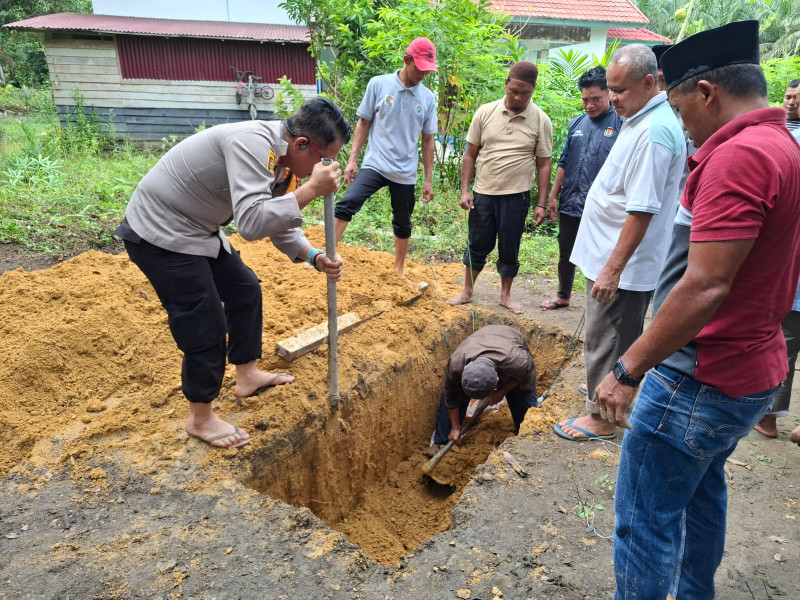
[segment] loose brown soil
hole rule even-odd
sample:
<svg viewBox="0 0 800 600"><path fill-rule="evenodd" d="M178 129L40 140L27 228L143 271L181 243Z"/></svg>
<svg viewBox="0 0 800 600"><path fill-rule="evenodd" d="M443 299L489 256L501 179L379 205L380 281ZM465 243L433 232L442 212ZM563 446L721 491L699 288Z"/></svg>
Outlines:
<svg viewBox="0 0 800 600"><path fill-rule="evenodd" d="M506 408L485 415L462 446L455 448L436 469L452 486L436 485L421 474L435 414L444 364L451 350L473 329L470 307L451 307L440 300L459 292L461 265L409 265L409 278L430 283L432 288L412 306L401 306L414 292L393 273L393 256L342 245L347 272L338 287L339 313L381 314L340 338L340 398L328 396L326 346L288 364L272 352L276 342L326 320L325 282L317 272L291 263L267 242L234 242L264 284L264 369L292 372L298 381L240 401L233 396L233 369L228 371L216 410L251 433L252 443L241 450L216 450L184 434L187 407L179 389L180 358L166 326L166 317L147 281L125 256L89 252L42 271L9 270L0 277L0 445L0 598L425 598L610 598L614 589L610 541L617 446L569 443L552 435L552 424L581 410L582 398L574 389L583 378L580 352L559 376L543 408L530 411L519 436L507 439L512 423ZM727 553L717 577L720 598L738 600L800 597L795 571L800 552L797 510L800 450L786 440L800 411L795 405L793 416L779 421L780 439L768 441L755 432L740 444L730 468L730 508ZM515 324L529 338L539 369L540 394L549 384L582 314L582 298L570 309L544 312L537 306L553 294L553 283L522 277L515 289L527 312L520 319L497 307L498 283L488 270L477 286L478 321ZM588 522L575 509L580 503L597 506ZM517 475L501 452L507 451L529 476ZM310 238L321 245L322 231L312 228ZM0 270L14 262L0 251Z"/></svg>

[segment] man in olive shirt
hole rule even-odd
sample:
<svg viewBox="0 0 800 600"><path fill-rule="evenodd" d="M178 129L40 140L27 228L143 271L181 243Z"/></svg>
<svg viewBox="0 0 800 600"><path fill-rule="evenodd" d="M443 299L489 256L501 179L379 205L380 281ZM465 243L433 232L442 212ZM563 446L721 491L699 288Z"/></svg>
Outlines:
<svg viewBox="0 0 800 600"><path fill-rule="evenodd" d="M458 440L461 434L461 427L470 399L482 399L491 395L491 405L498 404L505 396L512 416L515 434L517 433L528 409L539 406L536 391L536 374L535 363L525 339L519 331L504 325L488 325L475 332L464 340L453 353L446 366L444 383L436 426L428 453L432 455L449 440Z"/></svg>
<svg viewBox="0 0 800 600"><path fill-rule="evenodd" d="M538 191L538 199L534 223L538 225L544 219L551 173L552 125L548 116L531 101L538 75L536 64L525 61L513 64L506 79L504 98L479 107L470 125L462 167L460 207L469 211L469 246L464 255L465 275L464 289L461 294L448 300L451 304L465 304L472 300L474 282L484 267L487 257L497 244L498 250L497 270L501 277L500 304L515 313L523 312L522 306L511 299L510 290L519 268L518 256L524 225L530 205L530 194L535 172ZM472 194L469 189L477 163L477 173Z"/></svg>
<svg viewBox="0 0 800 600"><path fill-rule="evenodd" d="M129 257L149 279L168 315L170 330L179 349L183 352L182 390L190 405L186 433L219 448L240 447L249 441L248 433L218 417L210 404L219 395L227 360L236 366L236 396L251 396L270 386L291 383L295 377L284 373L271 374L257 369L262 350L262 304L260 283L219 228L233 220L241 236L248 240L268 238L294 262L306 261L335 281L341 277L342 261L337 255L333 261L311 245L302 233L300 211L317 197L336 191L341 175L338 163L322 166L321 157L335 157L350 137L349 124L336 106L327 99L314 98L284 122L251 121L216 126L196 134L174 146L140 182L126 209L126 218L115 233L123 239ZM298 187L298 178L311 178Z"/></svg>

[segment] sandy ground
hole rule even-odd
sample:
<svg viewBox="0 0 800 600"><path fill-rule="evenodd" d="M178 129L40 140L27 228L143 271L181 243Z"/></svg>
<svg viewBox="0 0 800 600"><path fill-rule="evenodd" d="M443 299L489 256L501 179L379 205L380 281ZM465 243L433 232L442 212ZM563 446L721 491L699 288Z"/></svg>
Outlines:
<svg viewBox="0 0 800 600"><path fill-rule="evenodd" d="M393 275L391 255L342 246L347 278L339 286L339 311L379 316L340 338L340 399L332 402L327 393L327 355L324 347L288 364L273 354L275 342L325 320L325 285L317 272L289 262L268 244L236 242L245 259L264 282L264 368L297 374L297 382L239 402L233 397L231 369L216 410L249 431L254 441L242 450L215 451L183 433L186 406L179 389L180 360L166 326L166 318L148 284L126 257L90 252L40 272L8 271L0 277L1 375L0 416L0 598L381 598L612 598L611 540L617 445L569 443L551 434L551 424L582 409L582 397L574 390L583 377L580 351L558 377L544 408L529 412L520 436L511 438L507 409L482 419L470 439L439 466L453 485L437 485L421 474L447 355L474 326L469 308L450 307L435 298L457 293L461 268L457 265L411 265L410 278L431 283L430 291L410 306L401 306L414 292ZM791 416L779 422L780 438L771 441L754 432L740 444L730 464L728 544L717 578L719 599L800 598L798 508L800 450L786 439L800 413L796 405ZM497 306L499 280L488 273L478 281L477 322L512 322L528 335L539 369L539 387L546 390L583 312L580 297L571 309L546 312L537 308L553 291L553 283L523 277L516 289L527 311L520 319ZM3 268L15 265L5 254Z"/></svg>

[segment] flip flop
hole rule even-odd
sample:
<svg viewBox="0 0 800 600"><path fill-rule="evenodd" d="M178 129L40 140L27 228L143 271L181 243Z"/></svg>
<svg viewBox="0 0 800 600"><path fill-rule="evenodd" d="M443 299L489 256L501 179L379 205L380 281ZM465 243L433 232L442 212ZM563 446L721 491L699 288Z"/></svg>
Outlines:
<svg viewBox="0 0 800 600"><path fill-rule="evenodd" d="M268 380L267 384L257 389L251 393L245 396L240 396L240 398L247 398L255 396L279 384L274 383L281 377L286 376L290 376L290 374L280 372L282 373L276 373Z"/></svg>
<svg viewBox="0 0 800 600"><path fill-rule="evenodd" d="M545 310L555 310L563 308L567 308L571 305L567 304L562 304L558 303L553 300L546 300L541 304L541 308Z"/></svg>
<svg viewBox="0 0 800 600"><path fill-rule="evenodd" d="M585 395L583 396L588 396L588 391L587 386L584 382L577 387L577 388L580 394Z"/></svg>
<svg viewBox="0 0 800 600"><path fill-rule="evenodd" d="M192 437L208 444L215 448L223 449L234 448L240 448L247 445L250 441L249 439L245 440L237 445L229 446L216 446L212 444L212 442L218 440L238 434L241 430L235 424L233 433L222 434L209 438L205 439L197 436L192 435Z"/></svg>
<svg viewBox="0 0 800 600"><path fill-rule="evenodd" d="M568 426L586 435L588 437L575 437L565 432L559 423L554 424L554 430L556 434L565 439L578 442L598 440L608 440L616 438L616 432L612 434L596 434L574 425L574 421L579 417L574 417L568 420L567 425Z"/></svg>

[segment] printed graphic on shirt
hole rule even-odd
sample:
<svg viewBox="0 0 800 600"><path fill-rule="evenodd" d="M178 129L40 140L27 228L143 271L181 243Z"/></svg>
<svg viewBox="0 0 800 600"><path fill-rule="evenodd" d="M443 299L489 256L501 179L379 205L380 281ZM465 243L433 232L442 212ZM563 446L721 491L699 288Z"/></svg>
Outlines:
<svg viewBox="0 0 800 600"><path fill-rule="evenodd" d="M423 108L421 104L417 104L415 108L417 114L422 114Z"/></svg>
<svg viewBox="0 0 800 600"><path fill-rule="evenodd" d="M575 131L574 131L571 137L582 137L583 135L582 131L581 130L577 130Z"/></svg>
<svg viewBox="0 0 800 600"><path fill-rule="evenodd" d="M270 172L274 173L276 165L276 156L274 152L270 150L266 163L266 167Z"/></svg>
<svg viewBox="0 0 800 600"><path fill-rule="evenodd" d="M386 95L384 100L384 104L385 104L387 108L391 108L393 105L394 101L394 97L390 95Z"/></svg>
<svg viewBox="0 0 800 600"><path fill-rule="evenodd" d="M606 137L610 137L613 135L614 131L613 127L607 127L604 132L604 136Z"/></svg>

